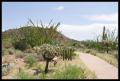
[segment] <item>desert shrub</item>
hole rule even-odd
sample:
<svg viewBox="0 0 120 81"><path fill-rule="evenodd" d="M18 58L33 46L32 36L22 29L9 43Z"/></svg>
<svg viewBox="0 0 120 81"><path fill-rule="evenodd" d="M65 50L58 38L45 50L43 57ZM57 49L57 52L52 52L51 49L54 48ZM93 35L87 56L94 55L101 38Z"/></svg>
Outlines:
<svg viewBox="0 0 120 81"><path fill-rule="evenodd" d="M12 43L10 38L4 38L6 39L2 39L2 47L7 48L13 47Z"/></svg>
<svg viewBox="0 0 120 81"><path fill-rule="evenodd" d="M8 49L2 48L2 56L7 55L9 54Z"/></svg>
<svg viewBox="0 0 120 81"><path fill-rule="evenodd" d="M45 60L42 54L39 54L37 57L38 60L40 61L44 61Z"/></svg>
<svg viewBox="0 0 120 81"><path fill-rule="evenodd" d="M11 55L15 54L15 49L13 48L2 48L2 55Z"/></svg>
<svg viewBox="0 0 120 81"><path fill-rule="evenodd" d="M118 54L115 54L114 57L118 59Z"/></svg>
<svg viewBox="0 0 120 81"><path fill-rule="evenodd" d="M21 58L25 57L25 55L22 51L18 50L16 50L15 53L16 58Z"/></svg>
<svg viewBox="0 0 120 81"><path fill-rule="evenodd" d="M10 55L14 54L15 53L15 49L13 48L9 48L8 51Z"/></svg>
<svg viewBox="0 0 120 81"><path fill-rule="evenodd" d="M90 53L95 56L96 56L96 52L95 51L91 51Z"/></svg>
<svg viewBox="0 0 120 81"><path fill-rule="evenodd" d="M14 46L15 48L23 51L24 50L31 47L26 41L27 40L23 39L19 41L16 41L14 44Z"/></svg>
<svg viewBox="0 0 120 81"><path fill-rule="evenodd" d="M119 56L117 55L119 54L118 50L112 50L110 54L113 55L117 60Z"/></svg>
<svg viewBox="0 0 120 81"><path fill-rule="evenodd" d="M75 47L78 48L84 48L84 45L82 43L78 42L74 42L70 45Z"/></svg>
<svg viewBox="0 0 120 81"><path fill-rule="evenodd" d="M56 72L54 76L52 76L56 79L84 79L85 75L84 74L84 70L79 67L78 67L74 65L70 65L68 66L62 71L60 71Z"/></svg>
<svg viewBox="0 0 120 81"><path fill-rule="evenodd" d="M35 64L37 62L36 58L32 55L27 55L25 58L25 62L27 63L29 67L32 67L34 63Z"/></svg>
<svg viewBox="0 0 120 81"><path fill-rule="evenodd" d="M31 49L34 50L36 53L39 52L40 48L39 46L35 46Z"/></svg>
<svg viewBox="0 0 120 81"><path fill-rule="evenodd" d="M86 50L86 53L90 53L92 51L90 50Z"/></svg>
<svg viewBox="0 0 120 81"><path fill-rule="evenodd" d="M9 64L9 63L14 61L14 57L13 56L11 57L8 55L4 55L6 56L2 57L2 64L7 64L5 63Z"/></svg>
<svg viewBox="0 0 120 81"><path fill-rule="evenodd" d="M35 65L34 69L35 67L35 69L42 70L42 68L43 68L41 64L36 64L38 65Z"/></svg>
<svg viewBox="0 0 120 81"><path fill-rule="evenodd" d="M36 51L34 49L30 48L31 49L27 49L23 52L28 53L35 53Z"/></svg>
<svg viewBox="0 0 120 81"><path fill-rule="evenodd" d="M23 70L22 70L18 72L15 77L17 79L36 79L36 77L28 73Z"/></svg>
<svg viewBox="0 0 120 81"><path fill-rule="evenodd" d="M93 55L96 56L96 51L91 49L87 49L85 52Z"/></svg>

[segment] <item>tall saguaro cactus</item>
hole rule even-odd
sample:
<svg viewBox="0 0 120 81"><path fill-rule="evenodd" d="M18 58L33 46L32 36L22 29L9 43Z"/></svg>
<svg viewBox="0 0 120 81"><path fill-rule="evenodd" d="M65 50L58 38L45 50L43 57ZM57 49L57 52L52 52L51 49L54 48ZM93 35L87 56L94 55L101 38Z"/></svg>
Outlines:
<svg viewBox="0 0 120 81"><path fill-rule="evenodd" d="M108 54L108 46L107 33L104 25L103 30L103 31L102 35L103 33L102 38L102 40L103 48L104 46Z"/></svg>
<svg viewBox="0 0 120 81"><path fill-rule="evenodd" d="M102 40L107 40L107 37L108 35L106 31L105 26L103 28L103 33Z"/></svg>

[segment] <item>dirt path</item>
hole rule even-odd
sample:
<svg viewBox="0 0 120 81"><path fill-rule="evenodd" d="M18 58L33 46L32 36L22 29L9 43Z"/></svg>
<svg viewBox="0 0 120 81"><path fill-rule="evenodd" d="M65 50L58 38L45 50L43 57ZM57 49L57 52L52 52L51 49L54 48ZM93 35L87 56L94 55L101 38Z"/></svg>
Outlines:
<svg viewBox="0 0 120 81"><path fill-rule="evenodd" d="M88 54L84 53L80 53L80 58L86 65L91 71L94 71L98 79L118 79L118 68L114 67L114 66L109 64L105 61L95 56Z"/></svg>

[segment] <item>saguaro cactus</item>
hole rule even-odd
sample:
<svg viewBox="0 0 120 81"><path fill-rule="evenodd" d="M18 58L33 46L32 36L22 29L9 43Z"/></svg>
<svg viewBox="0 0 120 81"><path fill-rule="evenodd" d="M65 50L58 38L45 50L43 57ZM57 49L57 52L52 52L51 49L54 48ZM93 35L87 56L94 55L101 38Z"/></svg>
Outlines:
<svg viewBox="0 0 120 81"><path fill-rule="evenodd" d="M106 35L105 30L105 25L103 28L103 33L102 40L105 40L106 39L105 36Z"/></svg>

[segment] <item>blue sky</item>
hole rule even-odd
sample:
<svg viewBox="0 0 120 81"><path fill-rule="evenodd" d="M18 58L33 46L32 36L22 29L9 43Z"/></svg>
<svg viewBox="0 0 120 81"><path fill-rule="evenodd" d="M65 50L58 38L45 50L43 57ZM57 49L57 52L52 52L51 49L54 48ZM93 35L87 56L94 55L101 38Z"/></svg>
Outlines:
<svg viewBox="0 0 120 81"><path fill-rule="evenodd" d="M3 2L2 5L2 31L13 28L18 28L16 27L24 26L27 22L29 17L31 19L36 23L38 20L38 23L41 19L46 25L52 18L55 23L60 22L61 22L61 26L59 27L59 31L60 31L67 36L74 39L79 40L93 39L95 34L97 35L98 34L101 32L103 26L110 26L107 28L114 28L114 27L118 28L118 3L116 2ZM94 27L97 26L96 28ZM97 30L94 30L95 29Z"/></svg>

